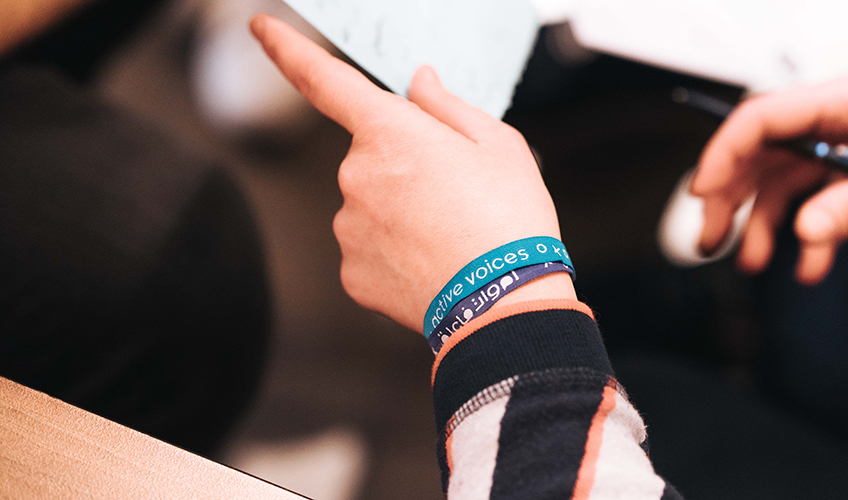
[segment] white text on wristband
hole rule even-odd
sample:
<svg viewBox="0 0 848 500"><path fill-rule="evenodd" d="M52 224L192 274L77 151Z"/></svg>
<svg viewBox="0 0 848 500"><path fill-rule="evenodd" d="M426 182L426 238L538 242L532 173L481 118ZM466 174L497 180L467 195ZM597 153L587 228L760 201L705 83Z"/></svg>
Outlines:
<svg viewBox="0 0 848 500"><path fill-rule="evenodd" d="M562 262L574 273L571 260L562 242L552 237L531 237L512 242L490 251L474 260L459 271L432 301L425 315L423 330L425 338L429 338L430 334L456 304L484 286L492 280L519 268L549 262Z"/></svg>
<svg viewBox="0 0 848 500"><path fill-rule="evenodd" d="M433 331L427 340L434 354L438 353L444 343L458 330L470 321L489 310L499 299L535 279L548 274L558 272L572 272L571 268L560 262L549 262L520 268L493 280L476 292L458 302Z"/></svg>

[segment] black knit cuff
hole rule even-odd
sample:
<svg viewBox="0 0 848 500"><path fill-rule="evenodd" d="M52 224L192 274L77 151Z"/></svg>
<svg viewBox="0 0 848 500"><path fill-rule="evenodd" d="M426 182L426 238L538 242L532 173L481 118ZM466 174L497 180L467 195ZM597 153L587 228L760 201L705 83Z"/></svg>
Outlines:
<svg viewBox="0 0 848 500"><path fill-rule="evenodd" d="M582 312L558 309L529 312L508 317L481 328L451 348L441 361L434 379L433 390L437 430L441 433L450 417L464 404L482 390L516 375L553 368L584 368L614 376L597 324L593 319Z"/></svg>

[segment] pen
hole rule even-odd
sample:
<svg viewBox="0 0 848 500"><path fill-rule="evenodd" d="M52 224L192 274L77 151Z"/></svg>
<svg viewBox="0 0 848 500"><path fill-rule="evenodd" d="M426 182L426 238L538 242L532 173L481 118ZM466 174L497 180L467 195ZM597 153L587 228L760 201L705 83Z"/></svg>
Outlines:
<svg viewBox="0 0 848 500"><path fill-rule="evenodd" d="M835 146L825 142L807 139L797 139L778 143L804 157L818 159L828 166L841 172L848 173L848 146L841 144ZM677 86L672 92L672 98L676 103L684 104L717 118L723 120L731 113L735 106L719 99L699 91Z"/></svg>

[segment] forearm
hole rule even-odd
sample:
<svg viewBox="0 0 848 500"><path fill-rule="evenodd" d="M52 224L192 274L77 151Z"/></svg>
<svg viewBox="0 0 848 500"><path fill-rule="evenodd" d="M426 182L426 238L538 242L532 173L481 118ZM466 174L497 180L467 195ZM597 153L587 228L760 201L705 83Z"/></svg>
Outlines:
<svg viewBox="0 0 848 500"><path fill-rule="evenodd" d="M587 306L575 300L559 299L512 304L469 324L443 347L434 366L433 387L437 426L440 435L439 456L447 498L591 498L597 495L606 498L680 498L656 473L642 447L646 437L644 424L615 381L600 334Z"/></svg>
<svg viewBox="0 0 848 500"><path fill-rule="evenodd" d="M22 43L33 38L83 6L95 0L1 0L0 5L0 56L3 56Z"/></svg>

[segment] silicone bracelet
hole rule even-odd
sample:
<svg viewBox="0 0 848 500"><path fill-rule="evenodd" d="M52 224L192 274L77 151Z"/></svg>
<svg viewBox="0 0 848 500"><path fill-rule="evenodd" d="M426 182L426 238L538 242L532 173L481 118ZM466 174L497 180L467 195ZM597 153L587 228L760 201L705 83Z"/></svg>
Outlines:
<svg viewBox="0 0 848 500"><path fill-rule="evenodd" d="M434 354L438 353L442 346L450 337L457 330L473 319L486 312L502 297L535 279L545 275L557 272L572 272L571 268L561 262L550 262L519 268L491 281L479 290L459 302L431 333L427 340Z"/></svg>
<svg viewBox="0 0 848 500"><path fill-rule="evenodd" d="M460 270L433 299L424 317L423 331L425 338L429 338L430 334L456 304L481 288L491 281L521 267L549 262L561 262L570 268L574 277L574 267L563 243L555 238L543 236L526 238L512 242L494 249L475 259Z"/></svg>

